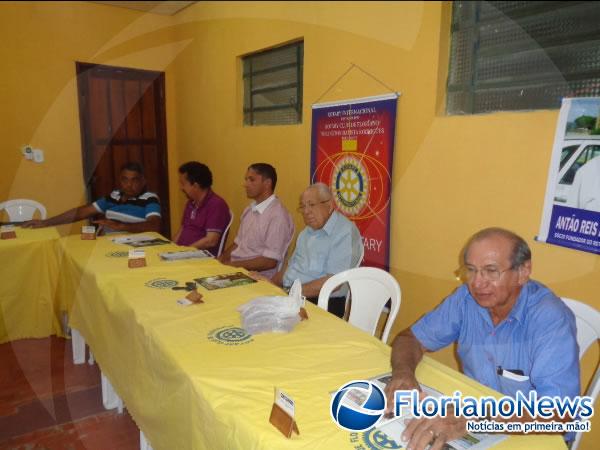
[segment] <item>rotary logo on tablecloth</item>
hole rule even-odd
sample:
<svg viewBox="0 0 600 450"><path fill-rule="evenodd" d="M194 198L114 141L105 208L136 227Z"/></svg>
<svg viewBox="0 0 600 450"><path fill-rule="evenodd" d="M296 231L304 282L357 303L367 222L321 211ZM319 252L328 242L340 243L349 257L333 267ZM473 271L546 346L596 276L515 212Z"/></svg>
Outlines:
<svg viewBox="0 0 600 450"><path fill-rule="evenodd" d="M108 257L123 258L128 257L128 251L111 251L113 252L109 252L104 256Z"/></svg>
<svg viewBox="0 0 600 450"><path fill-rule="evenodd" d="M394 450L404 448L384 433L376 428L372 428L364 433L350 433L350 442L355 450Z"/></svg>
<svg viewBox="0 0 600 450"><path fill-rule="evenodd" d="M145 283L145 286L150 288L159 289L170 289L176 286L177 286L178 282L175 280L166 279L162 278L158 278L156 279L152 279Z"/></svg>
<svg viewBox="0 0 600 450"><path fill-rule="evenodd" d="M207 337L211 341L218 344L229 345L244 345L253 342L252 335L248 334L244 329L233 326L226 326L214 329L209 332Z"/></svg>

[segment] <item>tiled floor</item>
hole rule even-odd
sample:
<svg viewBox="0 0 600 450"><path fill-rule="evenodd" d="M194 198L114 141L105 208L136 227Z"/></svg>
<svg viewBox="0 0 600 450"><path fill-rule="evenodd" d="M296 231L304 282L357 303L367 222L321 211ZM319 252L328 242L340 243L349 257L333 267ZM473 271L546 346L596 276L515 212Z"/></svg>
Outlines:
<svg viewBox="0 0 600 450"><path fill-rule="evenodd" d="M21 450L131 450L139 449L139 431L127 412L119 416L116 410L106 411L102 405L99 371L97 365L73 365L70 342L64 339L53 337L44 339L29 339L0 344L0 449Z"/></svg>

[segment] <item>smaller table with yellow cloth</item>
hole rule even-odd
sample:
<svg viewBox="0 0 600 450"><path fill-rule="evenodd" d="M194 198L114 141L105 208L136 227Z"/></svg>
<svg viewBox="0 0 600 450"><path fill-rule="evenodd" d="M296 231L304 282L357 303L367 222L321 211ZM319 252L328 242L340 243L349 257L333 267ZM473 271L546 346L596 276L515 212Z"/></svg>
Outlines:
<svg viewBox="0 0 600 450"><path fill-rule="evenodd" d="M17 339L46 337L54 334L63 336L61 312L56 302L55 293L58 279L60 255L57 248L57 243L60 236L55 228L28 229L15 226L16 239L0 239L0 344Z"/></svg>
<svg viewBox="0 0 600 450"><path fill-rule="evenodd" d="M60 243L66 253L69 269L63 272L72 295L71 325L80 331L93 350L96 360L154 449L342 449L379 448L377 431L351 433L339 429L332 421L329 410L332 392L351 380L369 378L389 371L390 347L312 304L307 304L309 320L299 323L291 333L248 335L241 327L237 307L258 296L283 294L280 290L266 281L211 291L198 287L206 303L182 307L176 303L186 292L172 290L172 286L182 286L196 278L235 272L240 269L225 266L213 259L166 262L158 259L158 252L174 250L166 245L146 248L147 267L127 269L127 258L119 256L129 248L104 238L88 242L66 237ZM426 357L418 367L417 376L423 382L447 394L459 390L470 395L499 395L474 381ZM269 423L275 386L296 400L296 422L301 433L288 439ZM566 447L560 436L512 436L498 445L497 449L562 449Z"/></svg>

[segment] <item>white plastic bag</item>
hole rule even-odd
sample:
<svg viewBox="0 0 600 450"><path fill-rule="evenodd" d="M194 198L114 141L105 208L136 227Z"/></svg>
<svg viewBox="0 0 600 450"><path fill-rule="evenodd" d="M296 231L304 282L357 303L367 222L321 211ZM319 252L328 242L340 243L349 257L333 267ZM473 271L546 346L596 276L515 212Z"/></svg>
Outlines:
<svg viewBox="0 0 600 450"><path fill-rule="evenodd" d="M238 307L240 313L242 318L242 326L248 333L253 335L268 332L278 332L285 333L290 332L301 319L299 313L301 308L304 304L304 299L301 295L301 283L297 279L293 284L288 296L272 296L258 297Z"/></svg>

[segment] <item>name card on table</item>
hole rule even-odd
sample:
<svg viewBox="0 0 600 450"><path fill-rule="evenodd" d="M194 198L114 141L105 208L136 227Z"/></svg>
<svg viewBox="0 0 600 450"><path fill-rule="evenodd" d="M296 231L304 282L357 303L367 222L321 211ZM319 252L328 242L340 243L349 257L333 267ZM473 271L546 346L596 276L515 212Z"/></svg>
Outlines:
<svg viewBox="0 0 600 450"><path fill-rule="evenodd" d="M188 293L185 298L184 298L177 300L177 303L181 306L191 306L189 305L203 303L205 302L202 299L203 296L195 289L194 289Z"/></svg>
<svg viewBox="0 0 600 450"><path fill-rule="evenodd" d="M146 267L145 250L133 249L129 251L128 266L130 268Z"/></svg>
<svg viewBox="0 0 600 450"><path fill-rule="evenodd" d="M96 238L96 230L95 226L82 226L81 235L81 239L84 240L95 240Z"/></svg>
<svg viewBox="0 0 600 450"><path fill-rule="evenodd" d="M0 239L14 239L18 236L16 236L15 226L13 225L2 225L4 226L0 226Z"/></svg>
<svg viewBox="0 0 600 450"><path fill-rule="evenodd" d="M291 397L278 388L275 388L275 400L273 404L269 421L273 425L289 439L294 431L298 435L299 431L296 423L294 419L295 411L295 403Z"/></svg>

